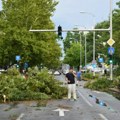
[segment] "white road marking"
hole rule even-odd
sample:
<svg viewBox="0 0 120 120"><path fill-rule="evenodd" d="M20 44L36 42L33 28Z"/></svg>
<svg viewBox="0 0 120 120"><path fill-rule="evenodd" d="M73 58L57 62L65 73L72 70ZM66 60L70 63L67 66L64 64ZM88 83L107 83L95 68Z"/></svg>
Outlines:
<svg viewBox="0 0 120 120"><path fill-rule="evenodd" d="M21 120L25 114L22 113L16 120Z"/></svg>
<svg viewBox="0 0 120 120"><path fill-rule="evenodd" d="M79 94L85 101L89 106L93 107L93 106L82 94L78 91Z"/></svg>
<svg viewBox="0 0 120 120"><path fill-rule="evenodd" d="M59 116L65 116L64 112L66 111L70 111L68 110L59 108L55 110L52 111L58 111L59 112Z"/></svg>
<svg viewBox="0 0 120 120"><path fill-rule="evenodd" d="M99 114L100 117L104 120L108 120L103 114Z"/></svg>

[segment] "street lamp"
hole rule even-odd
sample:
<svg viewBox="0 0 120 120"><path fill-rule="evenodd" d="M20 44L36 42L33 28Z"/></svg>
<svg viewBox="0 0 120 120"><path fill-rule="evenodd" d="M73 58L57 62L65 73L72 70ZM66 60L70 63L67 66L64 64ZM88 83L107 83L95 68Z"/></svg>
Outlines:
<svg viewBox="0 0 120 120"><path fill-rule="evenodd" d="M82 50L81 45L82 47L81 43L82 45L82 37L80 32L80 69L82 66Z"/></svg>
<svg viewBox="0 0 120 120"><path fill-rule="evenodd" d="M87 63L87 40L86 42L87 38L87 33L89 32L84 32L85 40L85 67Z"/></svg>
<svg viewBox="0 0 120 120"><path fill-rule="evenodd" d="M95 62L95 30L93 33L93 62ZM83 11L80 11L81 14L87 14L92 16L93 18L93 22L95 25L95 15L91 13ZM93 29L94 29L94 28L93 27Z"/></svg>
<svg viewBox="0 0 120 120"><path fill-rule="evenodd" d="M87 63L87 40L86 42L87 38L87 35L88 31L84 31L85 44L85 67ZM82 41L82 36L80 32L80 68L82 65L82 51L81 47ZM81 26L81 29L83 27L85 29L87 28L84 26ZM79 25L74 25L77 26Z"/></svg>

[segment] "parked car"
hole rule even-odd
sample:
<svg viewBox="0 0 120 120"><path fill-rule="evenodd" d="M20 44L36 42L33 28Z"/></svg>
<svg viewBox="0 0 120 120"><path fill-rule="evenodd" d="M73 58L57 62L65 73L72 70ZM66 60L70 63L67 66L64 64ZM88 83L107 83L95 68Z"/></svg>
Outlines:
<svg viewBox="0 0 120 120"><path fill-rule="evenodd" d="M58 70L54 72L54 75L61 75L61 71L60 73Z"/></svg>

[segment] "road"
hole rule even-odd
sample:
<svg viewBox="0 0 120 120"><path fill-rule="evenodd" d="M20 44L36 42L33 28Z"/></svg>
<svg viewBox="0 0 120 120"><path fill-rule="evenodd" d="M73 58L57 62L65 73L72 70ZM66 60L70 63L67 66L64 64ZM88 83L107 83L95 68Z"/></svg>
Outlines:
<svg viewBox="0 0 120 120"><path fill-rule="evenodd" d="M51 100L47 103L46 107L39 107L35 101L27 102L23 102L15 104L0 104L0 120L120 120L120 101L113 97L113 96L103 92L93 91L83 88L83 86L84 82L81 82L81 86L78 86L77 89L77 94L78 98L77 101L72 101L74 100L69 101L65 98L61 100ZM101 101L105 101L103 102L107 105L106 106L102 106L102 105L96 103L96 99L97 98ZM60 80L64 81L64 76L57 76L56 78Z"/></svg>

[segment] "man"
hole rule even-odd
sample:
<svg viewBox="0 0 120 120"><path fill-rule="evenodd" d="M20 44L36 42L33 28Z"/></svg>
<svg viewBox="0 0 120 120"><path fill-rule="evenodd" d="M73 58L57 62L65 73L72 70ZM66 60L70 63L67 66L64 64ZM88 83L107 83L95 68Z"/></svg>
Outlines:
<svg viewBox="0 0 120 120"><path fill-rule="evenodd" d="M73 72L73 68L71 67L70 66L69 73L66 74L66 80L68 84L68 100L70 100L72 95L71 95L73 92L73 97L76 102L76 89L75 78L76 76Z"/></svg>
<svg viewBox="0 0 120 120"><path fill-rule="evenodd" d="M82 75L80 68L79 71L77 73L77 81L78 85L80 85L81 77L81 73Z"/></svg>

